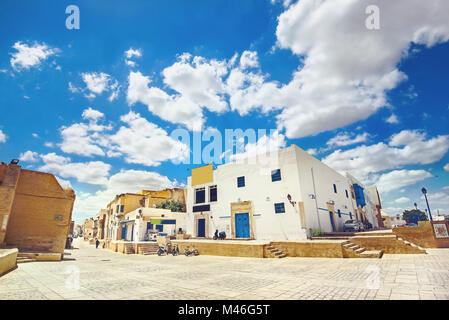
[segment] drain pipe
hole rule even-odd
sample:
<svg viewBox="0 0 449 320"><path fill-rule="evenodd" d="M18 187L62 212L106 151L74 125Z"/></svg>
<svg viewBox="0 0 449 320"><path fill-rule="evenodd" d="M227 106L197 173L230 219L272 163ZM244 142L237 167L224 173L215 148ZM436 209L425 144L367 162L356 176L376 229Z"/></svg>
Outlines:
<svg viewBox="0 0 449 320"><path fill-rule="evenodd" d="M315 184L313 168L312 166L311 170L313 186L314 191L314 195L316 207L317 216L319 229L321 230L320 220L319 215L319 211L318 207L317 196Z"/></svg>

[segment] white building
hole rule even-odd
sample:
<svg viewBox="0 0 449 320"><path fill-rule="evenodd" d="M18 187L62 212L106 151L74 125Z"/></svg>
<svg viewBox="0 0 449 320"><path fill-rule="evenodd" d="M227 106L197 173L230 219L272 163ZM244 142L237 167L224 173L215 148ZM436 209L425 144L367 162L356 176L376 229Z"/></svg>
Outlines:
<svg viewBox="0 0 449 320"><path fill-rule="evenodd" d="M163 236L174 236L178 233L180 229L185 230L186 226L186 220L187 216L186 213L178 212L170 212L172 211L167 209L147 208L142 207L126 214L124 220L120 221L119 223L121 227L121 239L129 241L144 241L153 240L148 236L152 234Z"/></svg>
<svg viewBox="0 0 449 320"><path fill-rule="evenodd" d="M376 186L366 187L358 180L350 174L346 172L346 176L349 180L354 194L355 205L354 203L355 208L357 208L356 213L356 219L357 219L363 222L368 222L375 228L379 227L379 219L381 222L381 205L380 200Z"/></svg>
<svg viewBox="0 0 449 320"><path fill-rule="evenodd" d="M355 219L357 211L350 180L337 172L295 145L261 156L249 158L243 161L229 163L219 166L214 170L212 164L191 170L193 175L188 178L187 195L187 208L188 218L187 231L195 237L212 237L216 229L226 232L228 238L247 238L269 240L304 239L309 235L311 229L320 229L325 232L342 231L345 220Z"/></svg>

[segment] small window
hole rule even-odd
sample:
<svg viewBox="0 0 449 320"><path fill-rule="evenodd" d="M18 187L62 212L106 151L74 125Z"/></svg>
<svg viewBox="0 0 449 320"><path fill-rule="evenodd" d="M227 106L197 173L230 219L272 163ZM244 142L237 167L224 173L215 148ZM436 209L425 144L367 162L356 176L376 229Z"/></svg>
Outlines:
<svg viewBox="0 0 449 320"><path fill-rule="evenodd" d="M350 218L352 221L352 212L350 212Z"/></svg>
<svg viewBox="0 0 449 320"><path fill-rule="evenodd" d="M243 176L239 177L237 179L237 187L245 187L245 177Z"/></svg>
<svg viewBox="0 0 449 320"><path fill-rule="evenodd" d="M346 198L349 198L348 191L349 190L345 190L346 196Z"/></svg>
<svg viewBox="0 0 449 320"><path fill-rule="evenodd" d="M196 204L201 203L205 203L205 188L200 188L195 190L195 202Z"/></svg>
<svg viewBox="0 0 449 320"><path fill-rule="evenodd" d="M285 208L284 203L275 203L274 205L275 209L275 213L285 213Z"/></svg>
<svg viewBox="0 0 449 320"><path fill-rule="evenodd" d="M333 184L334 193L337 193L337 189L336 184Z"/></svg>
<svg viewBox="0 0 449 320"><path fill-rule="evenodd" d="M119 211L119 205L117 205L116 208L116 213L120 212Z"/></svg>
<svg viewBox="0 0 449 320"><path fill-rule="evenodd" d="M120 212L124 212L124 207L126 206L122 205L120 207Z"/></svg>
<svg viewBox="0 0 449 320"><path fill-rule="evenodd" d="M341 213L340 209L337 210L338 216L340 219L341 217Z"/></svg>
<svg viewBox="0 0 449 320"><path fill-rule="evenodd" d="M271 173L272 182L281 181L281 173L280 169L275 169L277 170L272 170Z"/></svg>
<svg viewBox="0 0 449 320"><path fill-rule="evenodd" d="M209 202L216 202L217 200L217 186L210 186L209 189Z"/></svg>

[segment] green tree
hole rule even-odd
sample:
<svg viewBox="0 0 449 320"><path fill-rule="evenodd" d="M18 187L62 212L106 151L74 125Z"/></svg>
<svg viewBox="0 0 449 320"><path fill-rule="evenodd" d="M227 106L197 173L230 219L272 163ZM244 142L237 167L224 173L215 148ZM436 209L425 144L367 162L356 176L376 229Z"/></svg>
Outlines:
<svg viewBox="0 0 449 320"><path fill-rule="evenodd" d="M183 212L184 210L185 205L183 202L174 200L167 200L158 205L156 205L156 208L169 209L172 211L170 212Z"/></svg>
<svg viewBox="0 0 449 320"><path fill-rule="evenodd" d="M408 223L418 223L418 221L427 221L428 219L426 213L420 210L412 209L414 210L405 210L403 213L403 220L404 220Z"/></svg>

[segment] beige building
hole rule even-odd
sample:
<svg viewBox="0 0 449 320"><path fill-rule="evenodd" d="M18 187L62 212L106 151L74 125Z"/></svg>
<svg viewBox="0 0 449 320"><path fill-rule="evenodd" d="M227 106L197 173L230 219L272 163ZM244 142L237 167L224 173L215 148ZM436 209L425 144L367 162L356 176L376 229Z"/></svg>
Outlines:
<svg viewBox="0 0 449 320"><path fill-rule="evenodd" d="M178 188L171 188L158 191L148 190L142 190L137 193L125 193L118 195L107 205L106 209L102 209L99 214L98 226L100 238L105 239L118 240L122 239L123 230L121 222L126 219L126 214L141 208L153 208L168 200L175 200L185 204L185 190Z"/></svg>
<svg viewBox="0 0 449 320"><path fill-rule="evenodd" d="M53 174L23 169L16 162L8 165L0 163L0 247L7 247L18 248L20 252L53 253L60 254L60 258L62 258L72 219L72 211L75 199L75 193L71 188L63 189Z"/></svg>

